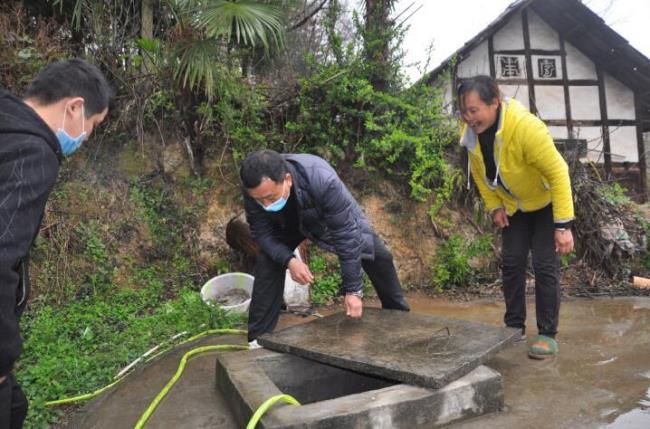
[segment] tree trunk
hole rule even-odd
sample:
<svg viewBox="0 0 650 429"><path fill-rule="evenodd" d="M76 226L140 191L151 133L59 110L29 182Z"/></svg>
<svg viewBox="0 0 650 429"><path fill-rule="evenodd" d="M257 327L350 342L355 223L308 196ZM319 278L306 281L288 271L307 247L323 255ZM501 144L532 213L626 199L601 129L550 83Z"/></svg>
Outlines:
<svg viewBox="0 0 650 429"><path fill-rule="evenodd" d="M141 38L153 39L153 4L154 0L142 0L141 7L141 30L140 34Z"/></svg>
<svg viewBox="0 0 650 429"><path fill-rule="evenodd" d="M153 0L142 0L141 7L141 26L140 37L143 39L153 39L153 13L154 15L153 6ZM149 59L146 55L143 57L142 70L145 74L150 67Z"/></svg>
<svg viewBox="0 0 650 429"><path fill-rule="evenodd" d="M366 60L369 68L369 79L375 90L382 91L387 91L390 87L390 71L391 67L390 60L390 42L393 35L392 23L389 18L391 12L394 6L395 0L365 0L365 17L364 48Z"/></svg>

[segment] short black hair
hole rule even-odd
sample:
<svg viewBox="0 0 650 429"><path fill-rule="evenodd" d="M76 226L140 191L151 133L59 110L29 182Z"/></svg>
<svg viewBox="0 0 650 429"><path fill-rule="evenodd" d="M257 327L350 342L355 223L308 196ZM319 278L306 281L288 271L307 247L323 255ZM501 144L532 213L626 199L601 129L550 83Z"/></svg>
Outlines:
<svg viewBox="0 0 650 429"><path fill-rule="evenodd" d="M287 173L287 168L284 160L278 152L266 149L250 153L243 162L240 171L240 176L243 186L247 189L252 189L257 187L265 177L270 179L277 183L283 181Z"/></svg>
<svg viewBox="0 0 650 429"><path fill-rule="evenodd" d="M476 91L480 98L484 103L489 105L493 103L496 98L497 101L502 97L497 83L492 77L484 75L478 75L473 77L462 80L457 89L458 104L461 111L464 103L464 96L471 91Z"/></svg>
<svg viewBox="0 0 650 429"><path fill-rule="evenodd" d="M69 97L82 97L84 101L84 110L86 118L102 112L109 106L112 91L104 76L97 67L80 59L70 59L68 60L61 60L50 64L40 72L27 89L25 95L26 99L34 99L40 104L47 106Z"/></svg>

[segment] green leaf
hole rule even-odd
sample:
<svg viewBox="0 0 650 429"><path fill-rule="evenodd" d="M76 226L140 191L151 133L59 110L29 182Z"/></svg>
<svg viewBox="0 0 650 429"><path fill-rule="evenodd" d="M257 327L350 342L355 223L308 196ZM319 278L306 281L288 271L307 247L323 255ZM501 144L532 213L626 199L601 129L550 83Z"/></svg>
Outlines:
<svg viewBox="0 0 650 429"><path fill-rule="evenodd" d="M221 39L241 45L250 46L256 46L261 43L267 51L273 46L278 49L284 42L284 25L282 21L282 10L277 7L250 0L232 1L225 1L221 0L208 2L201 8L198 17L199 28L205 31L206 36Z"/></svg>
<svg viewBox="0 0 650 429"><path fill-rule="evenodd" d="M137 47L145 51L152 52L156 52L160 50L160 40L158 39L138 38L135 42Z"/></svg>

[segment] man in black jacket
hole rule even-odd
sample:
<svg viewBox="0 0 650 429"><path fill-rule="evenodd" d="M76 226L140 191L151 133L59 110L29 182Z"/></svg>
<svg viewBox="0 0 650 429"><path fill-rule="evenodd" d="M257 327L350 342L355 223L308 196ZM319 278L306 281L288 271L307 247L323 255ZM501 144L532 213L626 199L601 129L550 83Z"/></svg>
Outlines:
<svg viewBox="0 0 650 429"><path fill-rule="evenodd" d="M0 428L21 428L27 412L27 400L11 371L21 352L22 340L19 330L19 319L25 307L29 291L28 266L28 254L40 227L47 199L54 185L62 158L74 152L106 116L111 92L105 78L97 68L77 59L52 63L40 73L29 87L23 100L0 90Z"/></svg>
<svg viewBox="0 0 650 429"><path fill-rule="evenodd" d="M285 269L289 269L291 276L296 282L307 284L313 282L313 276L306 264L294 257L294 249L306 238L339 257L342 277L341 291L345 296L346 315L357 318L362 316L363 269L368 275L382 303L382 307L407 311L409 307L404 298L394 265L392 255L374 231L357 203L332 167L324 160L316 156L305 154L279 154L271 149L250 153L243 163L240 171L247 219L253 239L260 247L254 270L254 283L248 323L248 340L253 343L260 334L273 331L279 318L284 287Z"/></svg>

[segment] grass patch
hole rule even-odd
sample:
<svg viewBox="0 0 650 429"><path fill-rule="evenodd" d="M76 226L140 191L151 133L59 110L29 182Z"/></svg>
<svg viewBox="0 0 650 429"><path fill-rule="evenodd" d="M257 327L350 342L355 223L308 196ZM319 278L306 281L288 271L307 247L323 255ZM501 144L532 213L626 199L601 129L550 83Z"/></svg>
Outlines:
<svg viewBox="0 0 650 429"><path fill-rule="evenodd" d="M490 250L490 243L493 238L489 235L485 235L477 238L471 241L465 239L457 234L453 234L444 242L439 247L433 261L431 269L434 283L439 290L455 288L475 284L475 279L477 274L470 264L472 258L487 254Z"/></svg>
<svg viewBox="0 0 650 429"><path fill-rule="evenodd" d="M310 256L309 264L310 270L314 276L314 281L311 287L311 300L314 305L323 305L332 304L334 297L339 296L341 281L340 270L340 266L337 259L327 258L324 252L319 249L314 251Z"/></svg>
<svg viewBox="0 0 650 429"><path fill-rule="evenodd" d="M339 261L336 255L329 253L315 247L310 254L309 266L311 271L314 276L314 281L311 287L311 300L314 305L319 306L332 304L339 295L342 281ZM368 277L364 271L363 278L363 287L364 295L373 297L376 293Z"/></svg>
<svg viewBox="0 0 650 429"><path fill-rule="evenodd" d="M116 292L109 297L89 296L63 307L43 305L30 309L23 317L22 328L25 341L23 354L16 366L16 375L30 401L30 406L25 428L38 428L47 427L57 422L61 409L44 407L46 401L91 392L111 382L119 370L155 345L167 340L178 332L187 331L191 335L213 328L231 328L243 322L242 316L228 315L219 310L211 309L202 302L197 290L181 289L173 299L161 300L159 296L161 281L152 281L149 285L138 290L125 289Z"/></svg>

